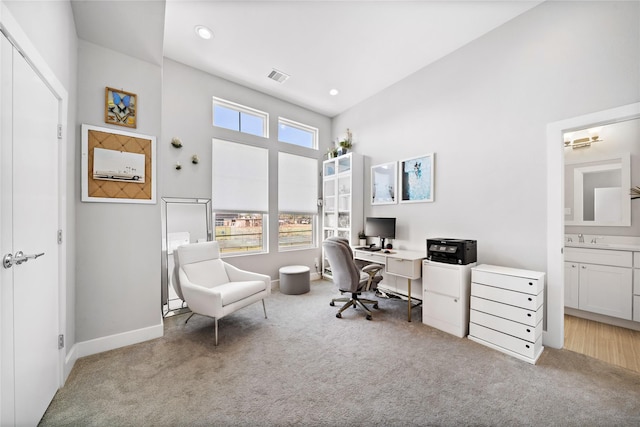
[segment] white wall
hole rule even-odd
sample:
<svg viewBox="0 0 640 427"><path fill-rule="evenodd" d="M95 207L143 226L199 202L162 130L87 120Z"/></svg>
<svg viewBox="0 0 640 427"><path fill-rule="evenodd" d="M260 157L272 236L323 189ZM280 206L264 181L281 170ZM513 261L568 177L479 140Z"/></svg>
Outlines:
<svg viewBox="0 0 640 427"><path fill-rule="evenodd" d="M348 127L354 131L355 151L370 156L369 166L435 152L435 202L406 205L371 206L365 203L365 215L398 217L396 246L424 250L427 237L450 237L478 239L478 262L546 271L546 125L551 122L638 101L640 97L640 2L546 2L336 117L333 123L333 135L339 135ZM369 176L365 175L366 187L370 184Z"/></svg>
<svg viewBox="0 0 640 427"><path fill-rule="evenodd" d="M68 352L75 341L75 239L76 233L75 224L76 172L74 167L76 155L76 135L74 131L76 121L77 77L77 49L78 43L72 10L69 2L63 1L3 1L17 22L66 90L69 98L66 128L68 132L66 139L68 145L66 149L67 160L67 199L63 201L66 205L67 218L66 241L67 256L66 287L66 330L61 332L65 334Z"/></svg>
<svg viewBox="0 0 640 427"><path fill-rule="evenodd" d="M160 205L80 202L79 196L76 200L77 253L76 316L76 342L93 340L161 325L160 292L160 259L161 245ZM80 141L80 127L82 123L155 136L160 140L162 73L160 67L81 40L78 52L78 107L76 137ZM109 86L137 94L138 117L136 129L104 124L105 88ZM76 148L75 169L80 170L80 149ZM79 192L80 179L75 184Z"/></svg>
<svg viewBox="0 0 640 427"><path fill-rule="evenodd" d="M229 257L225 260L239 267L266 274L277 280L279 267L292 264L307 265L314 272L314 258L320 259L320 249L278 252L277 231L278 220L277 211L278 150L303 156L314 157L321 161L326 149L314 150L277 141L277 122L279 116L318 128L321 145L326 148L330 139L330 119L324 116L214 76L165 58L163 69L163 85L162 138L159 145L159 165L158 169L161 197L211 198L212 137L269 148L269 242L270 252L266 254ZM212 100L214 96L251 107L269 113L269 139L218 128L212 126ZM180 150L170 145L172 137L179 137L184 145ZM191 163L192 154L198 154L200 161L196 166ZM174 167L178 160L183 168L178 171ZM322 194L319 184L318 197Z"/></svg>

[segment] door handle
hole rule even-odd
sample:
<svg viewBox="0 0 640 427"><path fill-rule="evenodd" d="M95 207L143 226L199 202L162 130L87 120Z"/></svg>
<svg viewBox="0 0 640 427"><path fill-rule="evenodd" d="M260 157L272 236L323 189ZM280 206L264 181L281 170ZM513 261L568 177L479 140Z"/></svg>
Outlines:
<svg viewBox="0 0 640 427"><path fill-rule="evenodd" d="M36 259L39 257L44 255L44 253L25 255L22 251L18 251L14 256L10 253L6 254L3 258L3 268L8 269L15 265L19 265L26 262L30 259Z"/></svg>

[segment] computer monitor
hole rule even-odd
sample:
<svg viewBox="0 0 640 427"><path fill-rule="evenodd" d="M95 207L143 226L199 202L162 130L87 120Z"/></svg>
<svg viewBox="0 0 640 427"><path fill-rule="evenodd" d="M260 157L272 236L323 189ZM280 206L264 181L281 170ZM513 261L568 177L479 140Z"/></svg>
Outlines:
<svg viewBox="0 0 640 427"><path fill-rule="evenodd" d="M391 239L395 238L395 234L396 218L368 217L365 220L365 235L369 237L380 237L380 247L384 249L384 240L388 238Z"/></svg>

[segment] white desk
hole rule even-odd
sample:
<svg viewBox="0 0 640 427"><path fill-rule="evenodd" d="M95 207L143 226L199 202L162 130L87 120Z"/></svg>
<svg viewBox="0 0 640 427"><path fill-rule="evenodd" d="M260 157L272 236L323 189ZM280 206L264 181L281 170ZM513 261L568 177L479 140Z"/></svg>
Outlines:
<svg viewBox="0 0 640 427"><path fill-rule="evenodd" d="M379 289L395 294L406 296L408 301L408 321L411 322L411 311L413 307L411 302L412 298L421 300L421 296L422 292L419 292L420 297L412 296L411 287L412 280L421 278L422 260L426 257L424 252L404 250L398 250L392 249L389 254L382 251L373 252L354 248L354 258L360 260L383 265L387 274L407 279L408 282L407 291L399 289L386 289L383 283L379 284Z"/></svg>

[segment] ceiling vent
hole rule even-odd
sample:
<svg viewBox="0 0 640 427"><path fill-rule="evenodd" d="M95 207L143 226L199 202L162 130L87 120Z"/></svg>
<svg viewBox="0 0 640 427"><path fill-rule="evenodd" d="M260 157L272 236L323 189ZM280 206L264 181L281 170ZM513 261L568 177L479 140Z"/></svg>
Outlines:
<svg viewBox="0 0 640 427"><path fill-rule="evenodd" d="M273 69L271 73L267 76L271 79L279 83L282 83L286 81L290 76L285 73L282 72L275 69Z"/></svg>

